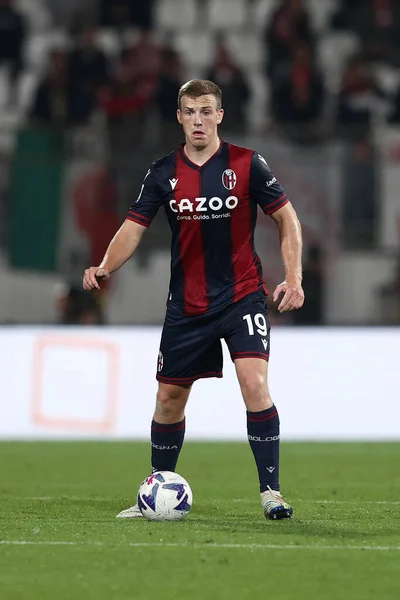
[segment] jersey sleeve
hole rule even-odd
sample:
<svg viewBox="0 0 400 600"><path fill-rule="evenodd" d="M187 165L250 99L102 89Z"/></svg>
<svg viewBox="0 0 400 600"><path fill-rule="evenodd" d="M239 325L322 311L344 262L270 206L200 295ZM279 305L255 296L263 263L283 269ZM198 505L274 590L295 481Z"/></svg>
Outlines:
<svg viewBox="0 0 400 600"><path fill-rule="evenodd" d="M255 152L252 159L250 170L250 197L259 204L265 214L270 215L277 211L289 202L289 198L275 176L273 174L264 158L259 153Z"/></svg>
<svg viewBox="0 0 400 600"><path fill-rule="evenodd" d="M138 197L134 204L130 207L126 218L139 224L145 227L149 227L152 221L156 215L162 203L162 198L152 167L147 173L145 177Z"/></svg>

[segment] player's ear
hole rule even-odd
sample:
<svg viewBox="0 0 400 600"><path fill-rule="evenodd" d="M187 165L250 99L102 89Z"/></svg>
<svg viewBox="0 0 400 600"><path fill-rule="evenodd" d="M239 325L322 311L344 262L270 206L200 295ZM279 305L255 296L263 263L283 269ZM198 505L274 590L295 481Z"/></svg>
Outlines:
<svg viewBox="0 0 400 600"><path fill-rule="evenodd" d="M177 109L177 118L178 122L182 125L182 114L180 110L181 109Z"/></svg>
<svg viewBox="0 0 400 600"><path fill-rule="evenodd" d="M217 122L218 126L222 121L224 116L224 111L223 109L219 109L218 111Z"/></svg>

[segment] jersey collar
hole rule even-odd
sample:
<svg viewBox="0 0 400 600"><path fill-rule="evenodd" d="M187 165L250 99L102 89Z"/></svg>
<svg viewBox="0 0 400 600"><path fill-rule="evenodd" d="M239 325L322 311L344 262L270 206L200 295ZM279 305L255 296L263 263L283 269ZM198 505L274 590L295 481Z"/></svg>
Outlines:
<svg viewBox="0 0 400 600"><path fill-rule="evenodd" d="M178 149L180 156L187 166L199 172L203 170L215 157L220 156L226 143L224 140L220 139L220 143L218 148L216 152L201 166L196 164L189 159L184 150L185 143L181 144Z"/></svg>

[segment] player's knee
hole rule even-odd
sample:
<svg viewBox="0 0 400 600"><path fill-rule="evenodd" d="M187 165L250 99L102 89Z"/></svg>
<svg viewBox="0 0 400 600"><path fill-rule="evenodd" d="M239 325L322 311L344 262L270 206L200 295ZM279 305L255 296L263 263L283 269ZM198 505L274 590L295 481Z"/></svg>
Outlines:
<svg viewBox="0 0 400 600"><path fill-rule="evenodd" d="M272 404L266 379L262 377L251 375L242 378L240 382L243 397L248 410L253 411L260 411L269 408Z"/></svg>
<svg viewBox="0 0 400 600"><path fill-rule="evenodd" d="M175 386L171 386L171 389L159 388L157 395L157 402L163 405L180 403L185 402L187 394L185 390L178 390Z"/></svg>
<svg viewBox="0 0 400 600"><path fill-rule="evenodd" d="M181 413L186 403L188 395L188 390L175 386L160 386L157 395L157 399L156 412L173 417L176 414Z"/></svg>

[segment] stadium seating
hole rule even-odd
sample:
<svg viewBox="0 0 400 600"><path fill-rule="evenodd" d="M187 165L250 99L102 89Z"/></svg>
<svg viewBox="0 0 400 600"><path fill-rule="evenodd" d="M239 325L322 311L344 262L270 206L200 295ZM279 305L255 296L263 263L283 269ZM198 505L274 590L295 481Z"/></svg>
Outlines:
<svg viewBox="0 0 400 600"><path fill-rule="evenodd" d="M253 25L254 28L263 29L275 10L277 5L277 0L256 0L254 4L254 9L251 16Z"/></svg>
<svg viewBox="0 0 400 600"><path fill-rule="evenodd" d="M242 0L212 0L208 5L209 9L208 22L211 28L218 31L223 30L229 31L230 30L243 28L246 23L246 3Z"/></svg>
<svg viewBox="0 0 400 600"><path fill-rule="evenodd" d="M30 32L32 33L47 32L51 24L51 17L47 5L46 0L16 0L15 6L25 17L28 23Z"/></svg>
<svg viewBox="0 0 400 600"><path fill-rule="evenodd" d="M200 11L201 3L196 0L158 0L156 4L156 32L162 37L171 35L182 55L187 77L202 77L207 70L214 55L215 34L218 30L225 34L226 41L239 65L245 69L253 86L253 110L252 119L255 125L263 123L265 119L265 103L268 96L268 83L263 76L263 67L266 58L262 35L269 17L276 8L278 0L213 0L203 4L204 11ZM16 4L28 19L31 36L26 45L25 55L27 63L25 74L21 78L20 87L21 91L20 110L25 113L37 81L45 69L49 51L55 47L67 47L69 40L65 32L50 30L51 19L45 0L18 0ZM348 56L357 49L357 40L351 33L333 34L327 30L329 19L335 4L334 0L308 0L315 27L320 34L319 55L321 66L326 76L329 90L336 91L344 63ZM115 31L103 29L99 34L99 45L112 60L117 56L121 47L121 41Z"/></svg>
<svg viewBox="0 0 400 600"><path fill-rule="evenodd" d="M201 77L209 66L214 54L214 41L208 33L199 31L200 32L177 32L175 36L175 43L176 47L181 54L186 68L191 72L194 72L196 77Z"/></svg>
<svg viewBox="0 0 400 600"><path fill-rule="evenodd" d="M68 35L65 31L56 29L50 29L49 31L42 33L38 33L31 35L28 39L25 50L25 56L26 66L28 69L32 69L41 74L45 70L50 51L55 48L61 49L68 49L71 43Z"/></svg>
<svg viewBox="0 0 400 600"><path fill-rule="evenodd" d="M329 25L329 21L333 11L337 5L337 0L308 0L308 4L311 18L314 29L320 34L324 33L328 29Z"/></svg>
<svg viewBox="0 0 400 600"><path fill-rule="evenodd" d="M325 82L328 90L332 93L336 93L339 87L344 65L350 56L351 56L359 50L359 42L357 36L351 32L331 32L327 33L319 39L318 48L318 60L324 74Z"/></svg>
<svg viewBox="0 0 400 600"><path fill-rule="evenodd" d="M98 34L97 39L99 47L104 53L104 54L112 59L117 57L121 50L121 41L115 31L111 29L101 29Z"/></svg>
<svg viewBox="0 0 400 600"><path fill-rule="evenodd" d="M265 58L264 52L260 50L261 44L260 33L256 31L252 33L245 31L239 35L234 32L227 32L225 40L232 53L239 65L247 70L258 70L262 65Z"/></svg>
<svg viewBox="0 0 400 600"><path fill-rule="evenodd" d="M156 29L162 29L171 31L178 30L187 30L195 27L196 15L196 4L195 0L158 0L156 15Z"/></svg>

